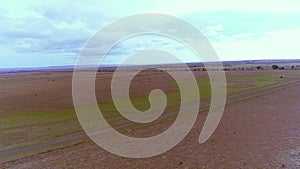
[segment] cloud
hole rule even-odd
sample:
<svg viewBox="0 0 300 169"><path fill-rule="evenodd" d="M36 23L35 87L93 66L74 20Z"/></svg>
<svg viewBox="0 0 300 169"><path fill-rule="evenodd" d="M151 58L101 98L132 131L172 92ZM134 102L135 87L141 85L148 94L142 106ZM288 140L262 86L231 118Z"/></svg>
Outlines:
<svg viewBox="0 0 300 169"><path fill-rule="evenodd" d="M81 48L88 39L96 30L92 25L94 21L87 22L87 21L77 16L77 14L69 15L71 19L70 20L57 17L52 17L46 14L51 14L46 12L49 8L44 10L31 8L25 11L24 16L18 16L10 12L0 8L0 18L2 19L0 25L2 29L0 31L0 45L12 49L18 54L24 55L24 57L31 57L25 54L38 53L42 56L39 57L50 57L47 55L52 53L58 55L54 58L59 58L60 54L63 58L67 53L71 59L77 56ZM101 21L103 25L103 21ZM94 25L100 24L98 23Z"/></svg>
<svg viewBox="0 0 300 169"><path fill-rule="evenodd" d="M146 12L160 12L177 16L186 20L203 32L216 48L224 60L237 59L247 59L250 57L258 58L267 57L272 58L281 56L282 58L293 57L299 57L294 36L298 37L300 25L297 21L300 16L299 6L300 1L296 0L276 1L272 2L255 0L249 1L244 1L232 0L224 1L210 0L212 1L197 0L179 1L181 0L163 1L156 0L150 1L143 1L133 0L129 5L128 2L115 0L109 1L98 1L94 0L87 2L73 1L69 0L63 1L56 0L44 1L27 0L16 3L12 1L0 1L0 56L1 62L0 67L8 67L13 65L24 65L28 66L74 64L77 56L87 40L100 28L116 19L134 14ZM116 62L124 56L137 51L150 48L155 48L173 51L182 56L186 55L185 48L172 42L161 39L151 39L150 36L122 43L109 52L110 60ZM120 34L126 33L126 26L125 24L116 29L111 31L103 40L101 44L93 44L90 49L105 45ZM193 60L188 53L186 59L186 61ZM168 31L175 31L178 26L174 25L175 28ZM36 62L31 62L31 60L36 60ZM13 62L21 62L18 64Z"/></svg>
<svg viewBox="0 0 300 169"><path fill-rule="evenodd" d="M263 35L262 37L253 39L241 39L238 41L229 41L218 43L213 43L219 56L223 60L241 60L241 59L245 60L260 59L299 59L300 53L298 43L300 36L300 29L296 29L294 30L289 30L269 32ZM248 36L246 35L239 35L242 36Z"/></svg>
<svg viewBox="0 0 300 169"><path fill-rule="evenodd" d="M210 26L206 27L203 31L204 34L208 36L216 36L220 35L223 30L223 25L221 24L217 24L219 25Z"/></svg>
<svg viewBox="0 0 300 169"><path fill-rule="evenodd" d="M229 11L256 12L279 13L299 13L300 1L296 0L285 0L269 1L253 0L249 1L231 0L222 1L218 0L188 0L184 1L180 0L174 0L170 1L154 1L160 4L152 10L156 12L161 12L174 15L184 15L197 12L206 11Z"/></svg>

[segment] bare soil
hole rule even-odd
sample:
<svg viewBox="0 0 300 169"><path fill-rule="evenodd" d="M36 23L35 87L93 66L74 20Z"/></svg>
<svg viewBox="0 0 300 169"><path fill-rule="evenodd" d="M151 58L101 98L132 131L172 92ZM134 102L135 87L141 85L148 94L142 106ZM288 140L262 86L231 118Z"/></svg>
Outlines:
<svg viewBox="0 0 300 169"><path fill-rule="evenodd" d="M300 168L300 87L299 83L292 86L256 97L233 103L227 105L222 120L213 136L204 144L198 144L199 135L207 114L206 112L201 112L198 117L197 122L187 137L179 144L169 151L165 153L155 157L144 159L134 159L119 157L109 153L99 147L91 141L84 143L22 158L6 162L0 164L0 168L296 168ZM72 77L70 72L58 72L52 73L42 72L26 72L28 73L6 74L1 74L0 77L1 88L0 93L0 113L8 113L29 111L62 110L72 109L71 84L70 82ZM135 89L132 96L142 96L154 87L163 89L169 92L173 92L177 90L176 88L170 88L166 82L166 78L170 78L163 75L153 76L158 79L146 79L151 84L146 87L144 92L139 87L142 80L137 78L132 85ZM136 130L129 132L134 132L134 135L147 136L162 130L171 125L174 120L168 120L163 122ZM109 83L110 73L103 73L97 80L101 82ZM228 72L227 76L233 76L245 74L256 75L257 71L249 72ZM98 98L104 102L110 102L109 95L102 95ZM96 91L103 91L107 90L106 85L96 85ZM196 73L196 76L201 77L208 76L204 73ZM145 78L146 74L140 77Z"/></svg>

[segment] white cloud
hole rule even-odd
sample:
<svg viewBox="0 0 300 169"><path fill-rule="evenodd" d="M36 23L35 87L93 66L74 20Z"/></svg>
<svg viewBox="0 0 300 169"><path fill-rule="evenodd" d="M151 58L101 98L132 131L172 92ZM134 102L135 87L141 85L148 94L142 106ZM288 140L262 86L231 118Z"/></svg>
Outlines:
<svg viewBox="0 0 300 169"><path fill-rule="evenodd" d="M212 11L229 10L249 12L259 12L282 13L299 13L300 4L300 0L279 0L273 1L251 0L246 1L236 0L184 0L186 1L178 0L172 0L168 1L159 1L160 5L157 5L157 8L151 10L176 15L182 15L191 13L195 12Z"/></svg>
<svg viewBox="0 0 300 169"><path fill-rule="evenodd" d="M253 36L255 34L251 33L248 33L244 34L237 34L232 36L232 39L246 39Z"/></svg>
<svg viewBox="0 0 300 169"><path fill-rule="evenodd" d="M227 41L228 42L215 43L213 44L221 60L239 60L244 59L242 60L255 59L299 59L300 57L299 43L300 35L300 28L295 30L276 31L267 33L263 36L261 38L249 40Z"/></svg>
<svg viewBox="0 0 300 169"><path fill-rule="evenodd" d="M203 33L207 36L215 36L220 35L223 30L223 25L221 24L217 24L219 25L210 26L206 27L203 31Z"/></svg>

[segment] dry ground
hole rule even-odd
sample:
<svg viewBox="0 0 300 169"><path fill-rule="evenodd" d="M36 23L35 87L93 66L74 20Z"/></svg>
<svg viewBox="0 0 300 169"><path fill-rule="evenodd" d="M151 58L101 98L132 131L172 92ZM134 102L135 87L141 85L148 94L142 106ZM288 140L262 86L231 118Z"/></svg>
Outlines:
<svg viewBox="0 0 300 169"><path fill-rule="evenodd" d="M188 136L178 145L166 153L155 157L144 159L132 159L119 157L106 152L90 141L55 150L1 163L0 168L128 168L278 168L282 167L295 168L300 168L300 101L300 86L298 82L296 85L235 103L228 104L221 122L217 130L210 140L204 144L198 144L199 134L206 116L206 112L201 112L194 127ZM0 74L1 87L0 94L0 108L1 118L25 112L38 112L42 113L72 110L71 85L71 72L29 72L25 73ZM65 122L63 118L57 125L57 131L41 137L42 133L32 129L25 124L27 135L21 135L21 126L10 126L6 128L5 120L1 120L1 143L3 139L1 150L15 145L19 146L29 140L36 140L40 141L53 139L50 135L65 135L83 132L72 114L69 119L73 119L70 127L66 131L60 125ZM293 76L287 78L279 79L280 74L289 75L290 71L273 72L267 71L263 72L251 71L237 72L227 72L228 79L232 84L245 89L236 93L248 90L254 85L258 87L274 84L267 81L256 81L252 78L243 78L239 76L256 76L262 73L266 73L262 78L275 75L276 79L271 82L282 83L300 78L298 73L292 72ZM148 76L146 74L134 80L132 97L138 97L143 96L153 88L161 88L170 93L178 91L176 87L171 87L166 81L173 80L165 75ZM136 130L131 131L134 135L147 136L161 132L173 123L173 118L163 122ZM105 73L98 77L98 83L109 84L110 73ZM102 93L98 98L102 103L109 103L111 99L108 95ZM96 91L107 91L106 85L97 85ZM198 72L196 77L206 77L206 73ZM34 136L29 133L33 131L41 134ZM141 88L142 83L148 83L147 87ZM16 138L22 140L17 145ZM13 131L10 135L4 131ZM52 119L58 119L56 114ZM48 125L53 125L52 120ZM74 127L74 131L68 132Z"/></svg>

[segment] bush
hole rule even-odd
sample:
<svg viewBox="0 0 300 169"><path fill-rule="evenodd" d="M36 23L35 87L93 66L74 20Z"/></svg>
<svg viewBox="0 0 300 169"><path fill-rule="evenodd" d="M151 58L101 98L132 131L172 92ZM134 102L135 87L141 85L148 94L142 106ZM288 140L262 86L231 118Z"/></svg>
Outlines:
<svg viewBox="0 0 300 169"><path fill-rule="evenodd" d="M279 69L279 66L277 65L272 65L272 69Z"/></svg>
<svg viewBox="0 0 300 169"><path fill-rule="evenodd" d="M260 66L255 67L259 70L263 70L263 68L264 67Z"/></svg>

